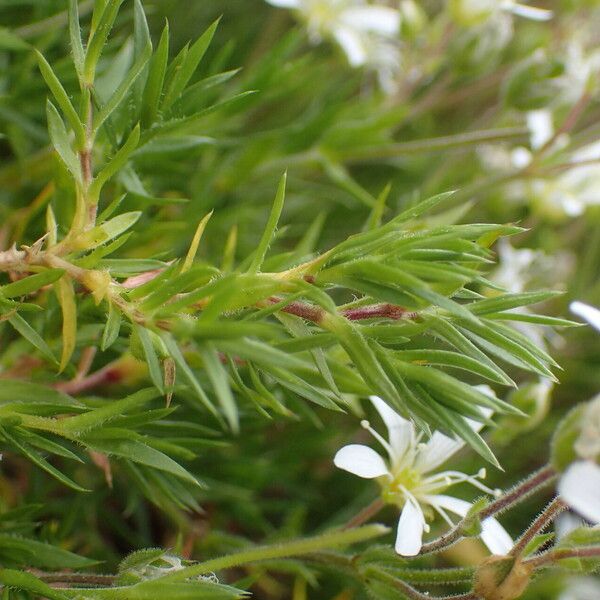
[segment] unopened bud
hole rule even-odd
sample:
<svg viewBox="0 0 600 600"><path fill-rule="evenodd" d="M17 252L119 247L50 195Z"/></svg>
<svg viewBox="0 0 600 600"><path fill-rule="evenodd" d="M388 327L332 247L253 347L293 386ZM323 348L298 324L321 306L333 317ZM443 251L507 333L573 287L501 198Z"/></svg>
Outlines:
<svg viewBox="0 0 600 600"><path fill-rule="evenodd" d="M530 581L533 570L533 565L528 565L510 556L492 556L484 560L478 568L475 575L474 591L476 595L484 600L515 600L521 597Z"/></svg>

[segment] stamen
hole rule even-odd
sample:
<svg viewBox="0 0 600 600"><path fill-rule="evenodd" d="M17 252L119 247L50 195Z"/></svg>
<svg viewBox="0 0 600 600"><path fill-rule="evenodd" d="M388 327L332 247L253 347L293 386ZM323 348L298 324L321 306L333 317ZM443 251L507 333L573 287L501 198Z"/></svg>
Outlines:
<svg viewBox="0 0 600 600"><path fill-rule="evenodd" d="M429 499L427 500L434 509L446 522L451 528L454 527L454 523L450 518L448 515L441 506L434 502Z"/></svg>
<svg viewBox="0 0 600 600"><path fill-rule="evenodd" d="M371 427L368 420L362 420L360 424L366 430L383 446L388 453L391 458L393 458L393 451L389 443L378 433Z"/></svg>
<svg viewBox="0 0 600 600"><path fill-rule="evenodd" d="M434 485L438 482L443 481L447 486L454 485L459 483L466 482L472 485L478 489L490 495L496 495L495 491L480 482L477 477L481 475L481 469L477 475L469 475L455 471L448 471L442 472L427 478L425 483Z"/></svg>

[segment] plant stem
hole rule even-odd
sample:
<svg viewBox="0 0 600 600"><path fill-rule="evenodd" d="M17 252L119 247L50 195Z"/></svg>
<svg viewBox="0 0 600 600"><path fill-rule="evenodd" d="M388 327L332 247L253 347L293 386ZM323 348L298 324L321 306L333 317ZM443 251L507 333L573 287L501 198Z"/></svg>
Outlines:
<svg viewBox="0 0 600 600"><path fill-rule="evenodd" d="M530 541L541 531L559 514L567 508L564 503L558 496L552 500L525 531L515 544L510 553L511 556L518 557L522 555Z"/></svg>
<svg viewBox="0 0 600 600"><path fill-rule="evenodd" d="M489 504L477 514L481 521L489 517L502 512L508 509L522 501L541 488L546 485L556 477L556 473L552 466L546 465L515 486L510 490ZM458 522L455 527L442 536L422 546L421 554L426 554L440 551L457 542L463 537L463 528L466 523L467 517Z"/></svg>
<svg viewBox="0 0 600 600"><path fill-rule="evenodd" d="M160 582L167 582L184 581L189 578L220 570L239 566L247 563L278 558L286 558L309 554L322 550L341 547L375 538L385 534L390 530L382 525L376 524L344 531L335 531L318 536L293 541L271 546L262 546L256 547L209 560L166 575L160 578Z"/></svg>
<svg viewBox="0 0 600 600"><path fill-rule="evenodd" d="M477 600L477 596L473 593L469 592L462 594L439 597L434 597L427 593L420 592L408 584L390 574L379 569L369 568L365 574L367 578L372 577L400 591L404 596L410 600Z"/></svg>
<svg viewBox="0 0 600 600"><path fill-rule="evenodd" d="M593 546L589 547L569 548L560 548L543 553L523 561L523 564L531 565L535 568L539 568L563 559L572 558L595 558L600 557L600 546Z"/></svg>
<svg viewBox="0 0 600 600"><path fill-rule="evenodd" d="M538 151L538 157L545 153L548 149L552 147L557 140L561 135L569 133L575 126L590 102L593 96L588 92L585 92L571 109L561 126L557 129L550 139L548 139Z"/></svg>
<svg viewBox="0 0 600 600"><path fill-rule="evenodd" d="M336 157L345 162L354 162L372 159L391 158L401 155L423 152L430 152L442 150L449 148L510 139L522 139L528 135L528 129L524 127L508 127L504 128L467 132L458 134L391 144L372 148L366 147L361 150L352 150L345 153L339 152Z"/></svg>
<svg viewBox="0 0 600 600"><path fill-rule="evenodd" d="M381 498L377 498L349 520L343 527L344 530L354 528L364 524L365 523L382 510L385 504Z"/></svg>
<svg viewBox="0 0 600 600"><path fill-rule="evenodd" d="M63 573L59 572L55 573L37 573L36 571L35 575L41 580L47 583L59 583L72 584L84 586L92 585L95 586L109 586L113 585L116 579L115 575L86 574L84 573Z"/></svg>

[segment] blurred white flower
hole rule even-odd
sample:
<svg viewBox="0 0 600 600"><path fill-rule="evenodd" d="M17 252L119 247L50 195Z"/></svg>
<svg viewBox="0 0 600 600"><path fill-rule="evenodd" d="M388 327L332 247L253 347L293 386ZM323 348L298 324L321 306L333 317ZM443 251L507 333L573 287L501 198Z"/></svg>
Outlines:
<svg viewBox="0 0 600 600"><path fill-rule="evenodd" d="M600 331L600 310L587 304L577 301L575 301L570 304L570 311L587 321L591 326Z"/></svg>
<svg viewBox="0 0 600 600"><path fill-rule="evenodd" d="M325 38L333 38L344 52L350 65L354 67L366 66L377 72L381 84L385 91L391 92L395 82L395 77L401 66L400 43L399 37L401 20L400 11L385 5L369 3L365 0L267 0L271 5L296 10L301 18L306 22L309 36L313 43L319 43Z"/></svg>
<svg viewBox="0 0 600 600"><path fill-rule="evenodd" d="M600 580L596 577L589 576L587 577L574 577L568 579L565 586L557 600L598 600L600 597Z"/></svg>
<svg viewBox="0 0 600 600"><path fill-rule="evenodd" d="M600 466L597 462L600 458L600 395L597 395L588 405L583 413L580 424L580 433L573 447L579 459L572 463L561 476L558 485L558 492L563 499L570 507L587 520L595 524L600 524ZM570 308L573 313L583 318L596 329L600 332L600 310L578 301L571 303Z"/></svg>
<svg viewBox="0 0 600 600"><path fill-rule="evenodd" d="M426 521L438 513L450 526L454 525L446 511L465 517L471 507L471 503L442 493L449 487L457 483L466 482L489 494L495 493L478 480L486 475L484 469L474 476L451 470L436 472L438 468L464 446L464 441L450 438L439 432L435 432L427 443L421 442L422 434L417 434L413 423L401 417L377 396L370 398L388 429L387 441L369 426L367 420L361 423L387 451L388 461L368 446L353 444L341 448L333 460L337 467L366 479L377 479L382 489L382 497L385 502L396 505L401 508L395 547L397 553L406 556L416 556L421 550L423 533L430 530ZM493 554L506 554L513 545L509 535L495 519L491 517L483 520L481 538ZM477 431L482 427L480 423L467 419L470 426Z"/></svg>

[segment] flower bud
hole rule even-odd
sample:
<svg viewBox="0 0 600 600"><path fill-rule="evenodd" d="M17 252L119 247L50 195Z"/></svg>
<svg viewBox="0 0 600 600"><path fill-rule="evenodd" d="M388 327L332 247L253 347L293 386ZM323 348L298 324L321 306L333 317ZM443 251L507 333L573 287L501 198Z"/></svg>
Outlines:
<svg viewBox="0 0 600 600"><path fill-rule="evenodd" d="M498 556L494 555L483 561L476 571L474 583L474 591L477 596L485 600L515 600L520 597L529 584L533 570L533 565L527 565L511 556Z"/></svg>
<svg viewBox="0 0 600 600"><path fill-rule="evenodd" d="M108 292L109 287L112 281L111 277L108 271L91 270L86 272L82 277L82 282L85 286L92 294L95 304L97 305L104 299Z"/></svg>

